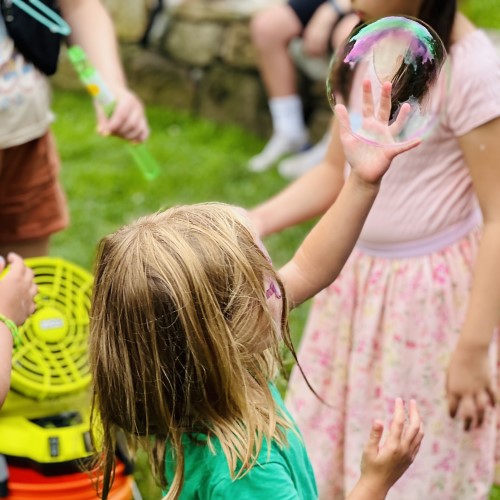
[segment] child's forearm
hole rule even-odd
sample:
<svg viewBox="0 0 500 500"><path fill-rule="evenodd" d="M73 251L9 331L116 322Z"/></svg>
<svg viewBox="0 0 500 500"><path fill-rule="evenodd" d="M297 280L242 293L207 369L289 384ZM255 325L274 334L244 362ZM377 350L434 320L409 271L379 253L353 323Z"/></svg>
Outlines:
<svg viewBox="0 0 500 500"><path fill-rule="evenodd" d="M288 186L274 197L249 211L253 223L261 237L277 232L325 213L335 200L344 182L341 170L333 168L330 164L324 162Z"/></svg>
<svg viewBox="0 0 500 500"><path fill-rule="evenodd" d="M500 322L500 275L498 271L498 261L500 254L500 222L491 222L484 225L478 254L475 264L474 275L468 309L463 329L458 342L458 347L470 348L471 347L488 349L493 337L494 330Z"/></svg>
<svg viewBox="0 0 500 500"><path fill-rule="evenodd" d="M377 195L379 188L378 184L367 183L361 179L353 172L347 180L336 201L311 231L302 244L291 261L280 271L292 307L299 304L311 297L334 281L340 272L351 252L358 238L366 218Z"/></svg>
<svg viewBox="0 0 500 500"><path fill-rule="evenodd" d="M346 496L346 500L385 500L387 492L368 484L361 478L350 493Z"/></svg>

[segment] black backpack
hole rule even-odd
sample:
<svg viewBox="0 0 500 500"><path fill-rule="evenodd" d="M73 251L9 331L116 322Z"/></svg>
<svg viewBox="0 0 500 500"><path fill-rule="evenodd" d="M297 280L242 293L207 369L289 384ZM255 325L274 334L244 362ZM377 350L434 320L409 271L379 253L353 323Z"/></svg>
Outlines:
<svg viewBox="0 0 500 500"><path fill-rule="evenodd" d="M70 33L70 29L60 16L56 0L0 0L1 11L9 35L13 40L17 50L29 61L35 65L40 71L49 76L56 72L61 43L64 37Z"/></svg>

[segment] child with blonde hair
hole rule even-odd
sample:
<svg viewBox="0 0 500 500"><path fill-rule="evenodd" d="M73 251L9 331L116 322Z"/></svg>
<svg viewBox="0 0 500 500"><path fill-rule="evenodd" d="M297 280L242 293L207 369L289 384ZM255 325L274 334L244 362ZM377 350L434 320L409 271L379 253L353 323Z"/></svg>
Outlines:
<svg viewBox="0 0 500 500"><path fill-rule="evenodd" d="M307 499L318 498L314 475L299 431L288 413L273 382L280 366L280 348L282 341L293 351L288 330L288 311L333 281L348 258L393 157L417 144L396 145L386 149L363 144L350 134L346 109L339 105L336 111L343 125L342 143L353 170L337 200L304 241L290 262L276 272L243 211L221 203L181 206L144 217L102 239L98 250L90 331L90 360L94 383L94 416L100 418L99 454L103 471L102 497L106 499L112 483L117 433L124 432L132 450L142 445L147 451L155 476L166 492L166 498ZM374 421L362 461L359 481L348 496L349 500L383 498L415 458L424 433L415 402L410 400L407 424L403 402L399 397L385 443L381 445L383 423ZM391 133L383 119L390 104L390 83L384 84L380 109L366 113L367 126L376 126L379 133Z"/></svg>

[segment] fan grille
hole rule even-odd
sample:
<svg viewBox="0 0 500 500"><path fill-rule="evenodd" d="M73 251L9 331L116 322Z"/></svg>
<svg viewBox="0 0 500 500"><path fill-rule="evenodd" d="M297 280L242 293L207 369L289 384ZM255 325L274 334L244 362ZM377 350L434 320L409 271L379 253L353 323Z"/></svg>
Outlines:
<svg viewBox="0 0 500 500"><path fill-rule="evenodd" d="M26 259L26 264L33 269L39 294L35 297L36 311L19 330L21 340L14 350L13 357L13 367L11 383L13 389L31 398L42 399L73 393L88 386L90 382L90 373L88 363L88 333L92 283L92 275L82 268L60 258L46 257Z"/></svg>

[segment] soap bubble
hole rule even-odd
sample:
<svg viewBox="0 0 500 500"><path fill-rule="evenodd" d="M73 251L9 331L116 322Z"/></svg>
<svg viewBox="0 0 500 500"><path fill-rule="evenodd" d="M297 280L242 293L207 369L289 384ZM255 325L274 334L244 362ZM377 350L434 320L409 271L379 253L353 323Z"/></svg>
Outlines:
<svg viewBox="0 0 500 500"><path fill-rule="evenodd" d="M369 143L382 146L404 143L415 139L428 137L439 123L445 104L446 92L448 88L448 72L445 65L446 55L444 44L432 28L418 20L406 17L386 17L371 23L357 27L334 56L331 63L327 80L327 94L332 110L338 102L347 106L352 134ZM390 120L391 135L382 137L376 135L371 131L367 120L363 121L362 105L363 101L363 87L371 91L375 113L377 113L382 87L385 82L392 82Z"/></svg>

